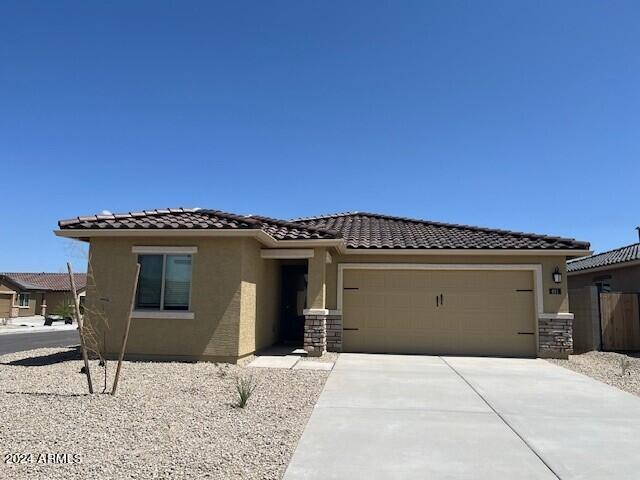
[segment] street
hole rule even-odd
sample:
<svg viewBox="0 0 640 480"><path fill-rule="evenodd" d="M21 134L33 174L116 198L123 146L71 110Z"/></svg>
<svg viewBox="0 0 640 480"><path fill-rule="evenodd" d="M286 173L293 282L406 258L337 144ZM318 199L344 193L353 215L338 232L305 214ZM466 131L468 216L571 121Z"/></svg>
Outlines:
<svg viewBox="0 0 640 480"><path fill-rule="evenodd" d="M15 333L0 335L0 355L16 352L41 348L63 347L77 345L79 344L79 339L78 330L68 330L45 332L35 332Z"/></svg>

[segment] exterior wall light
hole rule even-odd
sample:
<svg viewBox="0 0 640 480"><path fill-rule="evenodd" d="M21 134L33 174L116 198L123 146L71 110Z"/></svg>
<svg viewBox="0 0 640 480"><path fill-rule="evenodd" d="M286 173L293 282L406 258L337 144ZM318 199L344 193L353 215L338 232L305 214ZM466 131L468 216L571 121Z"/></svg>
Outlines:
<svg viewBox="0 0 640 480"><path fill-rule="evenodd" d="M553 276L553 280L556 284L560 284L562 281L562 275L560 271L558 266L557 265L552 275Z"/></svg>

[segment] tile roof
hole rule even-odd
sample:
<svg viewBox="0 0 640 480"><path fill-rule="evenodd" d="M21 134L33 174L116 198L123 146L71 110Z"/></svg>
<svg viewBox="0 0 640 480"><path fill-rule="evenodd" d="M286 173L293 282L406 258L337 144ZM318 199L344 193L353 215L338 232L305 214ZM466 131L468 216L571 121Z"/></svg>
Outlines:
<svg viewBox="0 0 640 480"><path fill-rule="evenodd" d="M640 260L640 243L636 243L627 246L594 255L571 260L567 262L567 272L573 272L619 264L636 260Z"/></svg>
<svg viewBox="0 0 640 480"><path fill-rule="evenodd" d="M5 278L14 284L25 290L63 291L71 291L69 277L67 273L26 273L0 273L0 278ZM74 278L77 290L86 288L87 278L86 273L75 273Z"/></svg>
<svg viewBox="0 0 640 480"><path fill-rule="evenodd" d="M69 220L63 220L59 222L60 229L67 230L98 229L102 230L113 229L188 229L192 230L217 229L260 229L278 240L325 239L337 238L336 232L283 220L261 216L247 215L239 215L218 210L177 208L170 209L147 210L140 212L133 212L118 214L84 216Z"/></svg>
<svg viewBox="0 0 640 480"><path fill-rule="evenodd" d="M278 240L333 239L344 238L347 247L362 249L588 249L590 244L572 239L455 224L451 224L362 212L350 212L288 220L280 220L268 217L249 215L239 215L215 210L178 208L179 209L151 210L121 214L95 215L60 221L59 225L62 230L96 229L100 230L117 229L260 229Z"/></svg>
<svg viewBox="0 0 640 480"><path fill-rule="evenodd" d="M307 225L322 228L335 229L341 233L349 248L364 249L394 249L398 248L409 249L589 249L589 243L565 238L455 224L451 224L363 212L348 212L321 216L295 219L295 221Z"/></svg>

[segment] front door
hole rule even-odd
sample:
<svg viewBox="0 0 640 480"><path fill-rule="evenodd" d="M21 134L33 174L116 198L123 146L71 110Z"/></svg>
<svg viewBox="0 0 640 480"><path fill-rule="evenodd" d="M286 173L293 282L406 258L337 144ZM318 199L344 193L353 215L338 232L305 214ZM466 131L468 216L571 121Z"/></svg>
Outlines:
<svg viewBox="0 0 640 480"><path fill-rule="evenodd" d="M286 265L282 267L282 284L280 340L285 343L298 344L302 345L304 333L304 314L303 312L306 307L307 283L307 265Z"/></svg>

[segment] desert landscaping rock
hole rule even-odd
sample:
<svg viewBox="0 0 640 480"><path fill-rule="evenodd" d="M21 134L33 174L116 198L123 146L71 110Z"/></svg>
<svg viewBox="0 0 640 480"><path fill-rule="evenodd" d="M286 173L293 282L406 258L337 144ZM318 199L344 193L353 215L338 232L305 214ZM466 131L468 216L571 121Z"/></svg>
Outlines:
<svg viewBox="0 0 640 480"><path fill-rule="evenodd" d="M61 479L100 478L104 479L191 478L230 479L276 479L282 476L328 374L324 371L268 369L250 369L228 364L124 362L117 396L86 393L86 377L80 373L82 362L74 349L42 349L0 356L0 398L1 404L0 441L3 453L48 454L80 454L81 463L40 465L34 464L10 465L0 464L0 478ZM252 375L258 385L245 410L235 407L235 380L238 375ZM93 385L100 391L103 385L102 369L92 360ZM115 362L109 362L109 387L115 370Z"/></svg>
<svg viewBox="0 0 640 480"><path fill-rule="evenodd" d="M595 379L633 394L640 396L640 358L633 357L622 354L610 352L598 352L594 351L578 355L570 355L568 360L552 359L548 359L548 361L555 364L589 376ZM620 361L624 359L628 360L629 366L627 373L623 376Z"/></svg>

